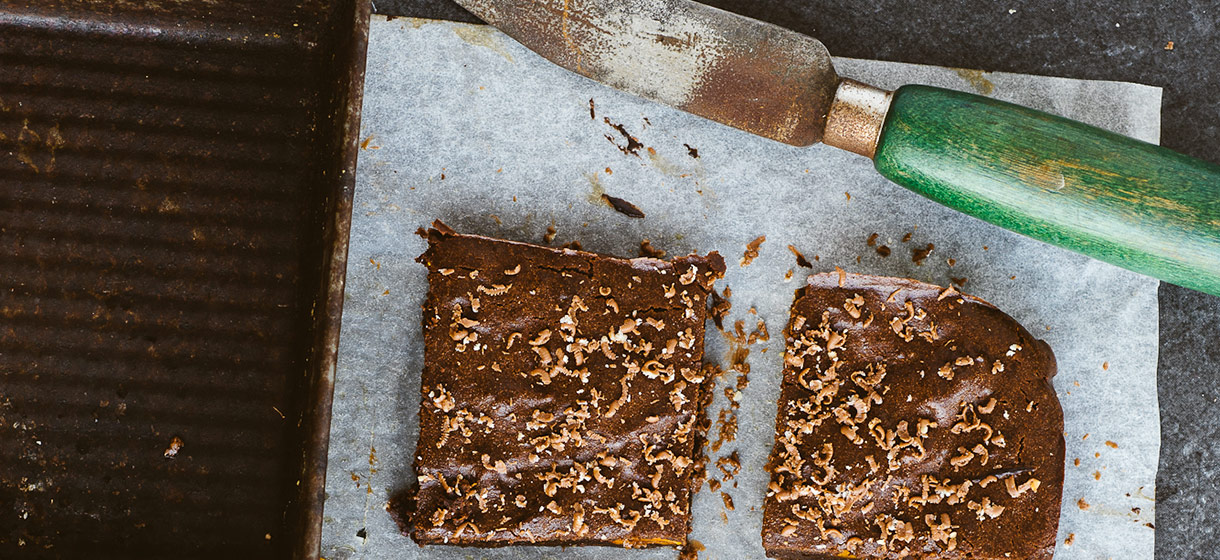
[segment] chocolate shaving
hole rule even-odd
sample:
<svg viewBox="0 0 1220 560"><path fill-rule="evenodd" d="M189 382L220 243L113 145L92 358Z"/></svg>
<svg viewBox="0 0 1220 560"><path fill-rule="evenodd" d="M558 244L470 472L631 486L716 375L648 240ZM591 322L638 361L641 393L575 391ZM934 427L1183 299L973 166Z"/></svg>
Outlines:
<svg viewBox="0 0 1220 560"><path fill-rule="evenodd" d="M627 142L626 146L621 145L610 135L605 135L606 138L625 154L639 157L639 150L645 146L635 137L628 133L623 125L611 122L608 117L604 117L604 122L622 135Z"/></svg>
<svg viewBox="0 0 1220 560"><path fill-rule="evenodd" d="M632 218L644 218L645 214L635 205L623 199L605 194L602 194L602 199L618 212Z"/></svg>

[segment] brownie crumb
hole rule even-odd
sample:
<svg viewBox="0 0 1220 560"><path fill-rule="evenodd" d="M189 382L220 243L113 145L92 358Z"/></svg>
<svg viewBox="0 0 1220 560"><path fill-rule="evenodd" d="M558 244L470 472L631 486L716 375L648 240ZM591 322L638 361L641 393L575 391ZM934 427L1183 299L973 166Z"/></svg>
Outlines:
<svg viewBox="0 0 1220 560"><path fill-rule="evenodd" d="M589 103L589 111L591 119L596 120L595 105L594 98L590 98Z"/></svg>
<svg viewBox="0 0 1220 560"><path fill-rule="evenodd" d="M677 560L698 560L698 552L705 550L705 546L697 540L688 538L687 540L687 544L681 548Z"/></svg>
<svg viewBox="0 0 1220 560"><path fill-rule="evenodd" d="M750 265L754 259L758 257L760 253L760 247L766 240L766 236L764 235L758 237L747 244L747 247L740 262L740 266L745 267Z"/></svg>
<svg viewBox="0 0 1220 560"><path fill-rule="evenodd" d="M788 245L788 249L793 253L796 259L798 266L806 268L813 268L812 265L800 251L793 245Z"/></svg>
<svg viewBox="0 0 1220 560"><path fill-rule="evenodd" d="M711 446L713 452L719 451L723 444L727 442L735 441L738 428L738 421L736 412L731 409L722 409L716 422L719 434L716 441L713 442Z"/></svg>
<svg viewBox="0 0 1220 560"><path fill-rule="evenodd" d="M709 299L712 304L709 313L717 329L724 331L723 322L731 309L732 305L728 298L732 294L726 285L723 296L712 290L709 295Z"/></svg>
<svg viewBox="0 0 1220 560"><path fill-rule="evenodd" d="M731 511L735 511L734 503L732 498L729 494L724 492L720 492L725 509Z"/></svg>
<svg viewBox="0 0 1220 560"><path fill-rule="evenodd" d="M698 150L688 144L682 144L687 148L689 156L696 159L700 157Z"/></svg>
<svg viewBox="0 0 1220 560"><path fill-rule="evenodd" d="M543 243L547 245L553 242L557 234L557 230L554 225L550 225L552 226L548 226L547 230L543 237Z"/></svg>
<svg viewBox="0 0 1220 560"><path fill-rule="evenodd" d="M875 249L876 253L882 257L887 257L891 255L891 250L888 246L884 245L880 245Z"/></svg>
<svg viewBox="0 0 1220 560"><path fill-rule="evenodd" d="M611 196L606 194L602 194L602 199L616 211L631 218L645 218L645 214L634 204L621 198Z"/></svg>
<svg viewBox="0 0 1220 560"><path fill-rule="evenodd" d="M935 248L934 244L930 243L923 249L912 249L912 262L918 265L922 265L924 260L926 260L931 254Z"/></svg>
<svg viewBox="0 0 1220 560"><path fill-rule="evenodd" d="M662 250L653 247L650 240L645 239L640 243L639 252L639 256L644 257L660 259L666 257L666 252Z"/></svg>
<svg viewBox="0 0 1220 560"><path fill-rule="evenodd" d="M741 465L738 451L734 450L730 455L719 458L716 462L716 466L723 474L722 480L726 482L732 480L741 470Z"/></svg>
<svg viewBox="0 0 1220 560"><path fill-rule="evenodd" d="M872 247L876 246L877 241L879 234L874 232L869 235L866 241L867 246Z"/></svg>
<svg viewBox="0 0 1220 560"><path fill-rule="evenodd" d="M907 232L902 238L902 242L905 243L909 242L912 238L913 236L913 232Z"/></svg>

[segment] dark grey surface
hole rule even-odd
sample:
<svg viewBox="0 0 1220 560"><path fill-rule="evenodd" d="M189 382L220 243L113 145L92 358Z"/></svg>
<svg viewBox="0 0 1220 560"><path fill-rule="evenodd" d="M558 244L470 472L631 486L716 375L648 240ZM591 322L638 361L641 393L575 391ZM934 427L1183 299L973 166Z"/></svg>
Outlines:
<svg viewBox="0 0 1220 560"><path fill-rule="evenodd" d="M1095 2L1087 0L1034 0L1003 2L941 2L898 0L705 0L710 4L791 28L820 38L834 55L1077 78L1130 81L1164 87L1162 143L1180 152L1220 163L1220 5L1213 0ZM1157 493L1157 559L1208 559L1217 557L1220 540L1220 376L1220 299L1163 283L1160 293L1161 348L1158 385L1161 408L1162 440ZM374 4L380 14L478 21L447 0L382 0ZM1173 51L1164 47L1173 40Z"/></svg>

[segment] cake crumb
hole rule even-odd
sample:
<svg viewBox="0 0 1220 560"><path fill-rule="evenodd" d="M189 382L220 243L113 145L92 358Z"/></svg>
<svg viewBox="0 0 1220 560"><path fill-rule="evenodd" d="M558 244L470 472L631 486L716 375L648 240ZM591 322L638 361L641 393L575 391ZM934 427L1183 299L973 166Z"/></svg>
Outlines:
<svg viewBox="0 0 1220 560"><path fill-rule="evenodd" d="M1078 507L1082 510L1086 510L1090 509L1091 505L1082 497L1077 502Z"/></svg>
<svg viewBox="0 0 1220 560"><path fill-rule="evenodd" d="M1071 532L1065 540L1064 543L1065 546L1072 546L1074 543L1075 538L1075 534Z"/></svg>

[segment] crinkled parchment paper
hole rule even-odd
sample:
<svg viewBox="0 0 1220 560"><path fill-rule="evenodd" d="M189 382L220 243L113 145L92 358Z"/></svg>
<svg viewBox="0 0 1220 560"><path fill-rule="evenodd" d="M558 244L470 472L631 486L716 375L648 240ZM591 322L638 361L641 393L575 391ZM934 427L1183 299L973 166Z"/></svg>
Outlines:
<svg viewBox="0 0 1220 560"><path fill-rule="evenodd" d="M731 286L733 307L728 324L743 318L751 330L760 318L779 335L795 290L810 272L834 269L909 277L944 285L958 277L965 290L999 306L1052 346L1060 368L1055 381L1066 415L1067 464L1057 559L1152 558L1155 480L1159 441L1156 377L1158 323L1157 281L1027 239L939 206L880 178L864 158L823 146L799 149L758 138L622 94L556 68L488 27L377 16L372 25L359 167L329 458L323 546L325 558L674 558L673 549L634 551L598 548L422 549L401 535L383 508L387 495L412 483L422 354L419 307L426 293L425 268L413 262L426 246L413 232L439 218L460 231L539 243L550 225L557 229L556 245L577 239L588 250L634 257L643 238L671 254L720 251L731 266L721 286ZM1160 89L1137 85L978 72L838 58L839 73L887 88L914 82L975 91L1058 113L1152 142L1159 137ZM743 392L736 440L725 442L711 460L738 451L743 470L722 488L736 503L732 511L705 485L695 499L693 537L707 547L701 558L763 559L759 533L783 351L782 335L751 346L749 384ZM602 192L632 201L647 217L630 219L601 202ZM709 327L707 359L725 362L729 345L724 335ZM746 244L760 235L767 236L753 265L738 266ZM885 258L865 242L873 233L892 253ZM936 246L921 266L912 261L912 249ZM800 249L814 268L798 267L788 244ZM728 401L719 389L711 413L713 420ZM614 124L641 143L635 148Z"/></svg>

